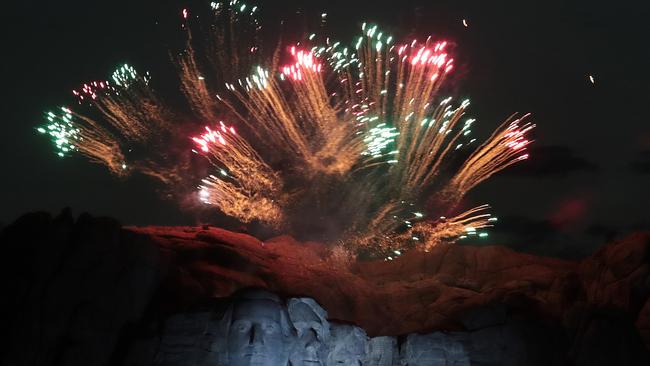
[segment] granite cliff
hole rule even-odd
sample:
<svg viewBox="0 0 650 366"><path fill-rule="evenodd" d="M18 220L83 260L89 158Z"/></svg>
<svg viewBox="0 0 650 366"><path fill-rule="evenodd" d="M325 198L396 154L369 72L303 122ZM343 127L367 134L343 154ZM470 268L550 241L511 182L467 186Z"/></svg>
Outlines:
<svg viewBox="0 0 650 366"><path fill-rule="evenodd" d="M333 261L329 250L320 243L302 243L285 236L262 241L246 234L210 227L122 227L117 221L83 214L76 221L67 210L57 217L44 213L27 214L3 229L0 235L1 260L0 290L4 330L0 344L0 360L7 365L106 365L147 364L147 358L160 351L169 320L180 314L218 313L234 291L246 287L261 287L285 297L310 296L327 310L330 320L358 325L370 336L404 336L410 333L443 332L466 332L485 344L484 352L502 352L500 364L619 365L643 365L650 361L650 233L635 233L622 240L608 244L589 257L576 262L527 255L496 246L440 245L429 253L408 253L393 261L345 263ZM506 362L505 349L525 349L527 363Z"/></svg>

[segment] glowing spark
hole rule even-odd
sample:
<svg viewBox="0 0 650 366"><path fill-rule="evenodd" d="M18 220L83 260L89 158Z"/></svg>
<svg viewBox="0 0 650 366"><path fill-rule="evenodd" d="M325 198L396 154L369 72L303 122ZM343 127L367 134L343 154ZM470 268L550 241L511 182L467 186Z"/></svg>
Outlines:
<svg viewBox="0 0 650 366"><path fill-rule="evenodd" d="M61 107L58 112L47 112L45 116L47 122L45 126L36 128L39 133L49 135L57 149L56 154L62 158L73 152L77 152L88 157L91 161L103 164L111 171L116 174L121 175L123 169L119 169L124 163L124 157L119 146L118 140L109 132L100 126L94 121L86 117L77 114L67 107Z"/></svg>
<svg viewBox="0 0 650 366"><path fill-rule="evenodd" d="M206 155L211 163L217 167L221 175L229 180L210 176L205 178L199 192L202 201L214 205L226 214L237 217L244 222L249 222L256 219L271 225L277 225L281 222L282 214L281 210L277 203L280 189L280 183L276 173L269 167L246 141L236 133L236 129L221 122L215 130L207 126L204 133L192 139Z"/></svg>
<svg viewBox="0 0 650 366"><path fill-rule="evenodd" d="M284 66L281 69L282 74L295 80L302 80L305 72L320 72L323 65L316 61L314 54L310 51L301 50L297 50L294 45L290 50L292 56L294 56L295 64Z"/></svg>

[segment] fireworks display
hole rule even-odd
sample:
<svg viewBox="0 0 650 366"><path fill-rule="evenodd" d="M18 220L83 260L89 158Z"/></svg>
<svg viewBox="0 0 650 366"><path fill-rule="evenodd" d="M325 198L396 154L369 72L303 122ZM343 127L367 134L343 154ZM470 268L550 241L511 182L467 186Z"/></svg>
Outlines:
<svg viewBox="0 0 650 366"><path fill-rule="evenodd" d="M46 113L47 125L37 129L40 133L47 134L51 137L57 149L57 154L62 157L74 151L78 152L87 157L92 161L97 163L104 164L113 174L122 175L126 169L126 163L121 149L118 142L114 136L95 121L86 117L77 114L67 107L61 107L58 113L50 111Z"/></svg>
<svg viewBox="0 0 650 366"><path fill-rule="evenodd" d="M211 175L203 180L200 189L200 199L205 203L215 205L224 213L234 216L245 222L256 219L273 226L279 225L283 219L283 213L278 203L281 193L281 188L277 174L267 165L257 153L246 141L238 135L233 127L228 127L221 121L216 131L206 127L206 132L192 139L219 171L219 176Z"/></svg>
<svg viewBox="0 0 650 366"><path fill-rule="evenodd" d="M60 108L61 113L47 112L46 117L48 124L37 129L40 133L47 133L53 140L57 147L59 156L65 156L74 151L79 152L93 162L105 165L114 174L124 176L135 170L155 178L166 184L178 183L177 166L162 161L169 154L161 148L168 142L162 137L173 132L173 118L166 110L149 85L150 77L149 73L140 74L132 65L124 64L116 69L112 74L110 80L87 82L72 91L78 103L75 111L66 107ZM146 154L139 153L147 150Z"/></svg>
<svg viewBox="0 0 650 366"><path fill-rule="evenodd" d="M483 230L494 223L486 204L464 211L460 206L462 198L474 187L509 166L527 158L528 132L535 127L526 121L527 115L510 117L481 145L471 135L474 119L465 117L470 100L456 101L440 94L446 80L455 67L450 42L430 38L400 42L374 25L363 23L360 35L349 42L337 42L312 34L296 44L279 44L270 54L264 53L260 37L261 23L257 18L258 8L234 0L209 3L213 18L206 37L195 37L200 30L191 9L181 10L181 23L187 35L186 48L172 59L178 70L180 90L193 114L192 118L176 118L150 87L151 76L126 65L119 67L108 81L91 81L72 91L84 113L65 108L46 113L47 124L37 130L51 137L60 156L78 152L121 176L131 169L154 177L171 188L181 181L196 188L196 200L244 223L258 222L277 230L298 233L308 220L330 224L335 234L326 238L390 260L406 250L429 250L437 244L474 236L486 236ZM212 171L196 182L190 180L196 175L187 164L173 163L178 156L170 147L191 144L190 150L210 163ZM191 120L198 124L176 125L180 121ZM458 165L458 156L468 157ZM178 131L192 131L190 137Z"/></svg>

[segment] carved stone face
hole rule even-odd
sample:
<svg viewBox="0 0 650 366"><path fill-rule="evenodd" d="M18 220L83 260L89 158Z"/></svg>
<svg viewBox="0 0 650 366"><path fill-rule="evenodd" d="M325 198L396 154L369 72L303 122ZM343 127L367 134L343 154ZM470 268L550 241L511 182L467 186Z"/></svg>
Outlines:
<svg viewBox="0 0 650 366"><path fill-rule="evenodd" d="M323 365L327 352L327 348L324 342L328 339L329 331L329 325L326 320L326 312L312 299L304 298L302 299L291 299L289 303L289 314L298 334L297 344L291 357L292 366L316 366Z"/></svg>
<svg viewBox="0 0 650 366"><path fill-rule="evenodd" d="M322 365L321 358L321 351L323 348L323 344L317 337L316 333L310 329L306 329L299 335L297 347L291 358L292 360L292 365L297 366L318 366Z"/></svg>
<svg viewBox="0 0 650 366"><path fill-rule="evenodd" d="M371 338L368 344L368 353L366 356L366 361L363 365L372 366L390 366L397 365L398 355L397 339L395 337L381 336L379 337Z"/></svg>
<svg viewBox="0 0 650 366"><path fill-rule="evenodd" d="M284 336L286 330L283 330L282 314L283 310L278 302L262 299L252 299L237 302L233 308L232 321L228 331L227 348L230 366L286 366L288 361L287 352L290 346L289 339Z"/></svg>
<svg viewBox="0 0 650 366"><path fill-rule="evenodd" d="M331 326L332 331L330 341L330 352L327 358L326 366L360 366L365 355L368 339L364 331L359 328L348 325L334 324Z"/></svg>
<svg viewBox="0 0 650 366"><path fill-rule="evenodd" d="M469 359L465 350L461 343L452 336L440 333L426 334L428 335L410 334L407 338L404 348L404 360L408 366L446 365L470 366Z"/></svg>

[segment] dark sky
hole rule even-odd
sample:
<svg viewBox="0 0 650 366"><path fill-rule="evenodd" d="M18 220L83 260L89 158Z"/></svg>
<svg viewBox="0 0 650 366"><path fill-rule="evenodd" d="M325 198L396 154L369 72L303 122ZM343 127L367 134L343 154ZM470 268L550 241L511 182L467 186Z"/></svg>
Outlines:
<svg viewBox="0 0 650 366"><path fill-rule="evenodd" d="M650 101L650 13L645 1L406 1L263 1L258 3L265 19L295 18L298 10L308 24L322 12L328 12L328 28L350 40L361 21L375 21L396 34L437 35L455 42L459 78L455 81L459 96L471 96L470 115L478 118L476 136L484 136L512 112L531 112L537 126L531 160L494 178L470 193L469 199L476 203L490 203L500 222L485 243L500 243L531 252L570 257L588 254L608 239L640 229L650 229L650 122L646 111ZM33 130L42 120L43 110L73 102L69 91L83 81L103 78L117 65L125 61L152 72L155 77L172 78L168 52L182 34L178 28L180 8L206 6L210 1L61 1L23 1L4 9L2 52L4 94L2 119L0 221L6 224L25 212L37 210L56 212L69 205L76 213L85 212L116 217L125 224L195 224L193 215L179 210L174 202L161 200L147 178L135 176L123 181L113 177L103 168L78 157L59 159L48 141Z"/></svg>

